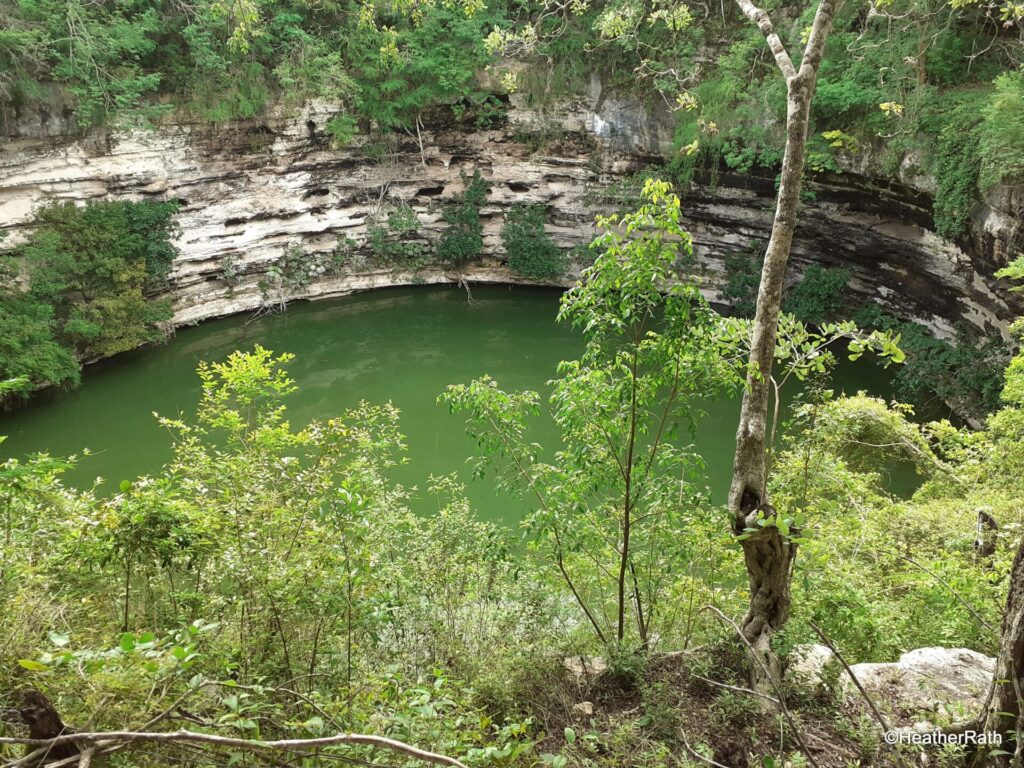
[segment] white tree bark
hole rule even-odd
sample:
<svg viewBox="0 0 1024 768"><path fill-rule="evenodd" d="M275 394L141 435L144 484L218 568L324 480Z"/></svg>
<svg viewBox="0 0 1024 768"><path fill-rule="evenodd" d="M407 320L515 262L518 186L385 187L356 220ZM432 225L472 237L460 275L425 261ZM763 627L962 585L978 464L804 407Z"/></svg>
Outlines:
<svg viewBox="0 0 1024 768"><path fill-rule="evenodd" d="M759 528L754 524L760 512L770 516L773 512L766 491L767 473L766 438L771 376L784 281L796 225L802 176L804 170L810 109L818 71L839 0L820 0L799 68L794 65L767 13L745 0L736 0L743 11L762 31L787 86L786 142L774 221L765 257L752 332L747 385L742 400L729 501L735 535L753 528L757 531L742 540L751 593L749 608L740 628L763 664L750 664L754 687L764 689L763 668L776 675L779 663L770 648L771 637L788 620L792 569L797 547L774 526Z"/></svg>

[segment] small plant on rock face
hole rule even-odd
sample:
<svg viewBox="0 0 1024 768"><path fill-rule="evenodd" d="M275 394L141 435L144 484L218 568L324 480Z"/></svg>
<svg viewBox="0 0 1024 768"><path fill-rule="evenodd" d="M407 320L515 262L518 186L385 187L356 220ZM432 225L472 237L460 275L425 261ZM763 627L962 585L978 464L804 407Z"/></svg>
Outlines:
<svg viewBox="0 0 1024 768"><path fill-rule="evenodd" d="M344 269L350 262L354 255L357 244L355 240L347 237L342 237L331 253L329 259L332 272L337 273Z"/></svg>
<svg viewBox="0 0 1024 768"><path fill-rule="evenodd" d="M388 214L383 224L375 223L368 226L368 243L376 260L384 264L421 266L425 261L425 244L413 239L420 229L420 221L416 213L408 204L401 202Z"/></svg>
<svg viewBox="0 0 1024 768"><path fill-rule="evenodd" d="M536 205L519 204L513 207L506 216L506 220L501 232L501 238L508 255L508 264L512 270L525 276L540 279L557 277L565 272L565 262L560 250L545 230L543 209Z"/></svg>
<svg viewBox="0 0 1024 768"><path fill-rule="evenodd" d="M237 285L240 279L241 270L238 265L237 261L230 255L222 259L221 276L225 283L231 288Z"/></svg>
<svg viewBox="0 0 1024 768"><path fill-rule="evenodd" d="M356 119L351 115L343 113L335 116L325 124L325 129L332 139L332 144L336 147L341 148L349 145L358 133L358 124Z"/></svg>

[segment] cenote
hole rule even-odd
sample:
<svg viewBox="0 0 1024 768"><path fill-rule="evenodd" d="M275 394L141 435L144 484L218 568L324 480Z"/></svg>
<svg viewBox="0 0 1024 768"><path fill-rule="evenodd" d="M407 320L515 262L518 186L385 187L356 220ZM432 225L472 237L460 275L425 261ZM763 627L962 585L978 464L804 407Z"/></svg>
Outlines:
<svg viewBox="0 0 1024 768"><path fill-rule="evenodd" d="M504 388L544 391L559 362L577 355L583 344L569 327L555 321L560 291L516 286L475 286L471 302L459 288L418 286L380 290L329 301L292 304L285 313L260 317L235 316L180 330L167 344L130 352L88 367L79 390L40 392L26 407L3 413L0 433L9 437L0 447L0 459L43 451L59 456L91 451L64 479L82 489L102 477L101 490L112 491L120 481L157 470L170 456L170 439L158 425L153 412L166 416L191 413L199 400L200 386L195 370L200 360L219 361L236 349L247 350L257 343L276 352L296 355L288 370L300 388L287 399L290 421L294 426L339 414L360 401L391 402L399 408L410 461L394 470L394 480L417 489L413 506L426 512L432 503L424 490L428 476L457 472L467 484L469 498L483 518L513 522L524 513L524 501L500 495L488 481L474 481L466 459L475 448L464 432L464 422L436 401L446 386L489 374ZM735 400L706 400L695 441L706 462L714 502L723 502L729 481L738 409ZM890 385L881 368L865 360L854 364L841 361L832 384L837 391L852 393L863 389L887 397ZM538 419L534 438L548 447L556 439L553 426ZM896 473L891 481L897 490L909 480Z"/></svg>

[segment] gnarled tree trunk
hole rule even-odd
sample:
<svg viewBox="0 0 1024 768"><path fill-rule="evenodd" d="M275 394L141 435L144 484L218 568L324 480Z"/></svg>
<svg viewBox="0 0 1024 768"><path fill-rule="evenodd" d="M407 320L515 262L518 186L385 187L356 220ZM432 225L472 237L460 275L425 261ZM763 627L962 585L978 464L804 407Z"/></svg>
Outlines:
<svg viewBox="0 0 1024 768"><path fill-rule="evenodd" d="M802 175L805 163L810 107L824 46L836 12L837 0L820 0L799 70L794 65L767 15L748 0L736 0L746 15L760 27L787 85L786 143L773 228L764 261L753 327L747 384L741 408L729 501L736 536L751 528L756 531L741 540L750 584L751 600L741 628L752 649L750 669L755 688L766 689L766 674L777 674L777 659L770 647L771 636L789 619L790 582L797 547L774 526L756 527L759 511L770 517L773 512L766 494L767 469L766 442L770 384L784 280L796 224Z"/></svg>
<svg viewBox="0 0 1024 768"><path fill-rule="evenodd" d="M993 678L993 686L987 711L982 716L984 721L977 730L1002 733L1004 740L1001 750L1012 753L1012 760L1005 755L999 757L989 756L973 764L997 765L1010 763L1015 766L1021 765L1024 751L1024 716L1021 699L1024 692L1024 540L1015 555L1010 574L1008 596L1002 624L1000 646Z"/></svg>

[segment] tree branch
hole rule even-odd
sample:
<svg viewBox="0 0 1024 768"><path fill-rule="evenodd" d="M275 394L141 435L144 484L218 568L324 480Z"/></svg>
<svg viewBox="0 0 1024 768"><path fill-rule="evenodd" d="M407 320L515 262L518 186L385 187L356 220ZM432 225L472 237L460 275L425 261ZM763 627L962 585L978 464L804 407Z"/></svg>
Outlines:
<svg viewBox="0 0 1024 768"><path fill-rule="evenodd" d="M755 6L748 0L736 0L745 15L755 23L764 35L778 66L782 72L784 79L788 82L797 76L797 71L781 40L775 32L770 18L766 12Z"/></svg>
<svg viewBox="0 0 1024 768"><path fill-rule="evenodd" d="M815 77L823 55L825 43L834 18L837 12L840 0L820 0L804 52L799 73L803 79Z"/></svg>
<svg viewBox="0 0 1024 768"><path fill-rule="evenodd" d="M52 739L37 739L10 737L0 738L0 744L22 744L47 748L69 743L84 743L90 745L120 743L150 742L163 743L198 743L252 750L288 750L302 748L315 748L342 745L364 745L385 749L423 761L455 768L467 768L465 764L453 758L423 750L403 742L379 736L360 734L337 734L333 736L307 739L290 739L266 741L251 740L182 730L171 732L120 731L66 734ZM5 764L5 768L19 764L17 760Z"/></svg>
<svg viewBox="0 0 1024 768"><path fill-rule="evenodd" d="M822 641L832 652L841 664L849 677L865 700L876 720L885 732L891 730L889 723L877 707L845 659L831 641L815 622L810 620L809 624Z"/></svg>

